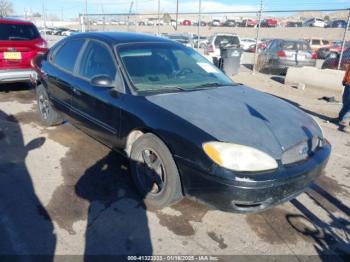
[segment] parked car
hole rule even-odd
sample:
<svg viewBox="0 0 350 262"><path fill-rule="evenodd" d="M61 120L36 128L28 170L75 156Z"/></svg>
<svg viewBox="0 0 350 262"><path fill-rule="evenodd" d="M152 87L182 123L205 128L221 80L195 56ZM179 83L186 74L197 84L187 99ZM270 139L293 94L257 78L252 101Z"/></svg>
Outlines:
<svg viewBox="0 0 350 262"><path fill-rule="evenodd" d="M271 18L267 19L263 19L261 22L261 27L277 27L278 23L277 19L274 19Z"/></svg>
<svg viewBox="0 0 350 262"><path fill-rule="evenodd" d="M70 35L78 33L79 31L71 29L69 29L60 33L62 34L60 35L65 36L70 36Z"/></svg>
<svg viewBox="0 0 350 262"><path fill-rule="evenodd" d="M46 40L42 39L37 29L33 23L15 19L0 18L0 84L12 82L29 82L32 77L34 77L35 73L32 68L32 59L38 54L47 52L48 49Z"/></svg>
<svg viewBox="0 0 350 262"><path fill-rule="evenodd" d="M330 42L327 40L326 40L319 38L310 38L312 39L308 39L307 41L309 44L313 52L317 52L317 50L321 48L328 47L330 46Z"/></svg>
<svg viewBox="0 0 350 262"><path fill-rule="evenodd" d="M264 38L260 40L258 44L258 53L263 52L261 51L265 50L268 45L271 40L272 42L272 39L271 39ZM247 51L250 52L256 53L255 52L256 50L255 45L251 45Z"/></svg>
<svg viewBox="0 0 350 262"><path fill-rule="evenodd" d="M317 52L317 58L321 59L325 59L331 56L332 57L336 57L341 53L342 49L342 41L334 41L336 42L332 42L329 47L320 48ZM350 41L346 41L348 42L345 42L345 46L344 50L348 49L350 46Z"/></svg>
<svg viewBox="0 0 350 262"><path fill-rule="evenodd" d="M197 52L178 43L154 36L128 33L85 33L68 37L55 45L48 54L37 59L35 63L41 83L37 88L38 109L42 122L48 126L60 124L65 119L114 150L122 152L130 158L130 170L131 176L146 205L161 208L176 203L185 196L192 197L223 210L235 212L257 212L289 200L303 192L323 171L331 151L331 146L324 137L321 129L314 119L292 105L277 98L242 85L236 84Z"/></svg>
<svg viewBox="0 0 350 262"><path fill-rule="evenodd" d="M256 39L252 38L240 38L240 44L243 50L246 51L247 51L254 46L255 46L256 43ZM260 43L260 42L261 41L257 42Z"/></svg>
<svg viewBox="0 0 350 262"><path fill-rule="evenodd" d="M305 21L304 20L303 26L306 27L325 27L326 25L325 21L323 19L317 18L312 18L310 19L309 19Z"/></svg>
<svg viewBox="0 0 350 262"><path fill-rule="evenodd" d="M322 69L332 69L337 70L340 57L339 56L333 57L335 56L328 56L325 60L322 65ZM340 67L341 70L346 70L347 66L349 66L350 64L350 48L349 48L344 51Z"/></svg>
<svg viewBox="0 0 350 262"><path fill-rule="evenodd" d="M196 48L200 47L198 48L204 49L208 44L208 38L204 36L200 36L199 41L199 45L198 42L198 36L194 35L196 36L193 36L192 40L195 48Z"/></svg>
<svg viewBox="0 0 350 262"><path fill-rule="evenodd" d="M229 46L233 46L239 48L240 48L240 38L236 34L224 33L217 33L219 34L215 34L209 38L208 43L204 50L204 54L212 61L215 63L220 59L220 47Z"/></svg>
<svg viewBox="0 0 350 262"><path fill-rule="evenodd" d="M258 59L258 70L260 71L268 69L269 70L277 70L281 72L285 72L288 67L315 66L316 62L315 57L313 57L312 51L309 45L306 41L300 40L291 40L275 39L270 41L267 47L259 54Z"/></svg>
<svg viewBox="0 0 350 262"><path fill-rule="evenodd" d="M236 25L236 21L232 19L229 19L227 20L223 23L224 28L225 27L235 27Z"/></svg>
<svg viewBox="0 0 350 262"><path fill-rule="evenodd" d="M201 21L200 24L200 26L205 26L208 24L204 21ZM198 26L198 21L196 21L191 24L194 26Z"/></svg>
<svg viewBox="0 0 350 262"><path fill-rule="evenodd" d="M326 27L331 28L346 28L347 24L348 23L344 20L332 20L334 21L330 21L326 26Z"/></svg>
<svg viewBox="0 0 350 262"><path fill-rule="evenodd" d="M221 26L221 21L218 19L213 19L210 23L209 21L209 25L215 27Z"/></svg>
<svg viewBox="0 0 350 262"><path fill-rule="evenodd" d="M288 21L285 25L285 27L302 27L302 22L300 22Z"/></svg>
<svg viewBox="0 0 350 262"><path fill-rule="evenodd" d="M183 20L180 24L183 26L191 26L192 25L192 21L190 20Z"/></svg>
<svg viewBox="0 0 350 262"><path fill-rule="evenodd" d="M254 19L245 19L240 23L240 27L256 27L257 23L258 22Z"/></svg>
<svg viewBox="0 0 350 262"><path fill-rule="evenodd" d="M169 34L165 36L167 37L166 38L173 40L182 44L185 46L193 48L194 46L194 44L191 36L186 34Z"/></svg>

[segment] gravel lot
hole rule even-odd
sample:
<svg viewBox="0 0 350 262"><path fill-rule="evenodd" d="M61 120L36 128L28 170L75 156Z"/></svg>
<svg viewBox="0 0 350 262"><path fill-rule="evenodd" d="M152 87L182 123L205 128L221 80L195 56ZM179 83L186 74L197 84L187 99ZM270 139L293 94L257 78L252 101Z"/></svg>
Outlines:
<svg viewBox="0 0 350 262"><path fill-rule="evenodd" d="M328 103L317 98L333 95L326 91L307 89L303 91L283 84L283 77L260 74L253 76L249 70L242 66L242 72L234 77L235 81L243 83L262 91L270 93L296 105L317 119L334 148L325 174L302 195L288 203L258 214L242 215L212 210L186 199L173 207L160 210L147 210L137 194L130 177L127 160L102 145L69 124L48 128L43 127L39 122L34 93L25 84L0 86L0 254L36 254L57 255L130 254L237 255L286 255L295 260L307 260L309 255L337 254L339 258L350 253L350 227L349 222L350 208L350 135L339 131L336 125L326 122L331 117L335 117L340 108L340 103ZM224 257L228 262L233 257ZM74 257L80 261L83 257Z"/></svg>

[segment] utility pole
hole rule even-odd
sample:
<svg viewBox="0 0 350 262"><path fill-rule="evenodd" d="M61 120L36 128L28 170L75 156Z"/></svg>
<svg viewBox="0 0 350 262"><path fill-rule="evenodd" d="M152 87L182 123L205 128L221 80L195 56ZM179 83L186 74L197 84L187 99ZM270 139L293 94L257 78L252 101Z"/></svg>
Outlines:
<svg viewBox="0 0 350 262"><path fill-rule="evenodd" d="M159 36L160 33L160 0L158 0L158 9L157 24L157 30Z"/></svg>
<svg viewBox="0 0 350 262"><path fill-rule="evenodd" d="M347 36L347 32L349 28L350 22L350 8L349 10L347 22L346 28L344 30L343 40L342 43L342 47L338 63L338 70L340 69L342 60L343 58L343 53L345 50L344 51Z"/></svg>
<svg viewBox="0 0 350 262"><path fill-rule="evenodd" d="M85 0L85 10L84 21L84 25L86 22L86 26L85 27L88 32L89 27L89 23L87 13L88 15L88 7L87 0Z"/></svg>
<svg viewBox="0 0 350 262"><path fill-rule="evenodd" d="M261 22L263 7L263 0L261 0L260 5L260 9L258 19L257 30L256 39L256 43L254 56L253 73L254 74L256 73L256 69L257 59L258 46L260 30Z"/></svg>
<svg viewBox="0 0 350 262"><path fill-rule="evenodd" d="M176 7L176 25L175 29L177 32L178 26L178 19L179 5L179 0L177 0Z"/></svg>
<svg viewBox="0 0 350 262"><path fill-rule="evenodd" d="M198 20L197 35L197 48L199 51L200 39L200 34L201 18L201 0L199 0L198 16Z"/></svg>
<svg viewBox="0 0 350 262"><path fill-rule="evenodd" d="M129 13L127 19L127 30L129 33L130 27L130 23L129 18L130 20L130 15L131 15L134 2L132 1L131 1L129 9Z"/></svg>

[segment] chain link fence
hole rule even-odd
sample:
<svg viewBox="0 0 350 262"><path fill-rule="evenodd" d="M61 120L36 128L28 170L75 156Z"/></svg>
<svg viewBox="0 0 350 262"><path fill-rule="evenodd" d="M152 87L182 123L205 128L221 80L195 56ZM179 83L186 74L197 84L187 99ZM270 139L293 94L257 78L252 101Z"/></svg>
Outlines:
<svg viewBox="0 0 350 262"><path fill-rule="evenodd" d="M79 14L80 31L119 31L140 32L168 37L197 49L214 62L220 57L220 49L224 48L224 44L232 44L235 35L240 38L240 48L243 53L241 60L241 64L250 70L268 73L284 74L289 66L314 66L320 68L338 69L343 70L350 62L350 38L349 29L350 9L282 10L264 10L262 4L260 10L252 11L218 12L201 12L199 3L198 12L176 12L172 13L162 12L148 13L127 13Z"/></svg>

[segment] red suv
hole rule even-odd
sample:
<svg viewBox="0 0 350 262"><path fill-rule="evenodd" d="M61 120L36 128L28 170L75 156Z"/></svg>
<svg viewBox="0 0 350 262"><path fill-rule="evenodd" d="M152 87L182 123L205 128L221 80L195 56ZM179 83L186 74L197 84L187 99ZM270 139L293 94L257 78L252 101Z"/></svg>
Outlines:
<svg viewBox="0 0 350 262"><path fill-rule="evenodd" d="M35 79L35 73L32 68L32 59L38 54L47 52L48 49L46 40L42 39L37 29L33 23L25 21L4 18L0 18L0 84L4 83L24 81L25 82Z"/></svg>

